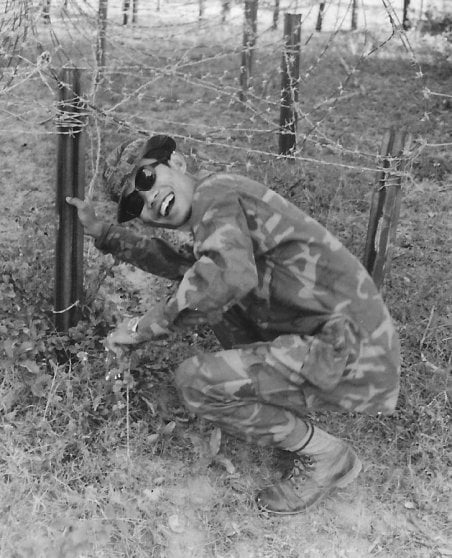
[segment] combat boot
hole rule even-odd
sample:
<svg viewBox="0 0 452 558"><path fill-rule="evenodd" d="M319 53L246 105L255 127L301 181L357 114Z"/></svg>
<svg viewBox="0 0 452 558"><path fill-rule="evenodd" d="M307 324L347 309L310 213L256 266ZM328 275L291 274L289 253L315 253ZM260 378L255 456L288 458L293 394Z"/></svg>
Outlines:
<svg viewBox="0 0 452 558"><path fill-rule="evenodd" d="M349 445L316 427L310 426L313 430L309 440L303 448L296 451L292 469L287 476L277 483L261 491L257 497L257 503L260 509L277 514L296 514L306 510L321 500L335 489L345 487L357 477L361 469L362 465L356 454Z"/></svg>

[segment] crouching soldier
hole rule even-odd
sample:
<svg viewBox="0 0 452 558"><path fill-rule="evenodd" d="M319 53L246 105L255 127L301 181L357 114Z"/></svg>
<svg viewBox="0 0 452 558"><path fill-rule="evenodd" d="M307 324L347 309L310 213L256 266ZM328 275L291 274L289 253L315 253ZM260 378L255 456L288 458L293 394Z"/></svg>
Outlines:
<svg viewBox="0 0 452 558"><path fill-rule="evenodd" d="M189 174L173 139L165 135L127 141L108 157L104 173L107 190L118 203L119 224L138 217L144 224L192 232L193 252L184 253L159 238L142 237L124 227L100 222L90 202L68 197L67 202L75 206L86 233L93 236L98 249L151 273L179 282L174 295L161 307L123 323L107 337L107 346L118 352L123 345L131 346L169 333L185 323L207 323L213 328L224 350L187 359L175 371L176 382L187 408L231 434L253 443L280 448L293 453L293 470L279 482L262 490L256 497L261 509L280 514L292 514L304 511L336 488L347 486L360 472L361 462L350 445L313 425L306 416L316 410L347 411L390 414L395 409L399 387L399 341L387 309L374 283L358 260L323 226L275 192L245 176L226 173L210 174L201 180Z"/></svg>

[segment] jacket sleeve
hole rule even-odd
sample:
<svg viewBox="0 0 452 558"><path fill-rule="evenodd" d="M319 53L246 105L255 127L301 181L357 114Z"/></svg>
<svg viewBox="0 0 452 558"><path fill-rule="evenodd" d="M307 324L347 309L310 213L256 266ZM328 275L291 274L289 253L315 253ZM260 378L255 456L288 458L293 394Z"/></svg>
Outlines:
<svg viewBox="0 0 452 558"><path fill-rule="evenodd" d="M181 312L189 309L204 313L212 324L220 319L222 314L240 300L257 285L258 277L253 250L253 246L244 211L235 192L230 191L206 202L207 195L200 194L202 201L198 198L193 210L194 253L197 260L185 274L175 294L167 303L165 314L169 322L173 323Z"/></svg>
<svg viewBox="0 0 452 558"><path fill-rule="evenodd" d="M131 264L149 273L172 280L180 280L195 261L193 254L189 251L178 250L166 241L156 237L143 237L122 227L106 224L100 237L96 239L95 245L101 252L111 254L120 260Z"/></svg>

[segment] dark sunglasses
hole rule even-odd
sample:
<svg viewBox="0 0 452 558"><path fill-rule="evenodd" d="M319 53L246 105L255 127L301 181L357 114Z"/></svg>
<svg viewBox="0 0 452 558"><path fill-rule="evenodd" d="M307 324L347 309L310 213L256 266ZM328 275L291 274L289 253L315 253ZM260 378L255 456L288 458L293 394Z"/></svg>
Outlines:
<svg viewBox="0 0 452 558"><path fill-rule="evenodd" d="M159 160L158 162L139 168L135 176L135 190L132 192L122 200L122 209L129 219L139 217L144 207L144 200L140 194L138 193L151 190L155 183L156 179L156 166L161 163Z"/></svg>
<svg viewBox="0 0 452 558"><path fill-rule="evenodd" d="M149 191L153 186L155 182L156 178L156 171L155 167L160 163L156 162L151 165L148 165L139 169L138 170L135 177L135 189L138 191Z"/></svg>

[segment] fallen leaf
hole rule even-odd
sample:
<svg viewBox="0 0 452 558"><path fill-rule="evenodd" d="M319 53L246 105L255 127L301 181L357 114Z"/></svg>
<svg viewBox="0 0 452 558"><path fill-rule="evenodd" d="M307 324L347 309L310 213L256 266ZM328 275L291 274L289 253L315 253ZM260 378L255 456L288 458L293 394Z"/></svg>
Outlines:
<svg viewBox="0 0 452 558"><path fill-rule="evenodd" d="M22 366L27 369L30 373L38 375L40 372L40 368L37 364L37 363L31 360L24 360L19 363L20 366Z"/></svg>
<svg viewBox="0 0 452 558"><path fill-rule="evenodd" d="M217 427L215 427L212 431L210 436L209 445L211 455L214 456L218 454L220 449L221 444L222 434L221 429Z"/></svg>
<svg viewBox="0 0 452 558"><path fill-rule="evenodd" d="M171 531L175 533L183 533L185 529L183 522L178 515L170 515L168 519L168 525Z"/></svg>
<svg viewBox="0 0 452 558"><path fill-rule="evenodd" d="M213 458L213 462L217 464L222 465L226 470L231 475L235 473L235 467L231 461L231 460L221 455L218 455Z"/></svg>
<svg viewBox="0 0 452 558"><path fill-rule="evenodd" d="M156 443L158 440L160 436L158 433L154 433L154 434L149 435L147 439L149 443Z"/></svg>
<svg viewBox="0 0 452 558"><path fill-rule="evenodd" d="M174 430L176 426L176 422L174 421L172 421L167 424L160 430L160 434L164 436L169 436Z"/></svg>
<svg viewBox="0 0 452 558"><path fill-rule="evenodd" d="M162 495L163 491L164 490L160 487L157 486L151 489L146 488L143 492L146 497L150 502L155 503L159 501Z"/></svg>

